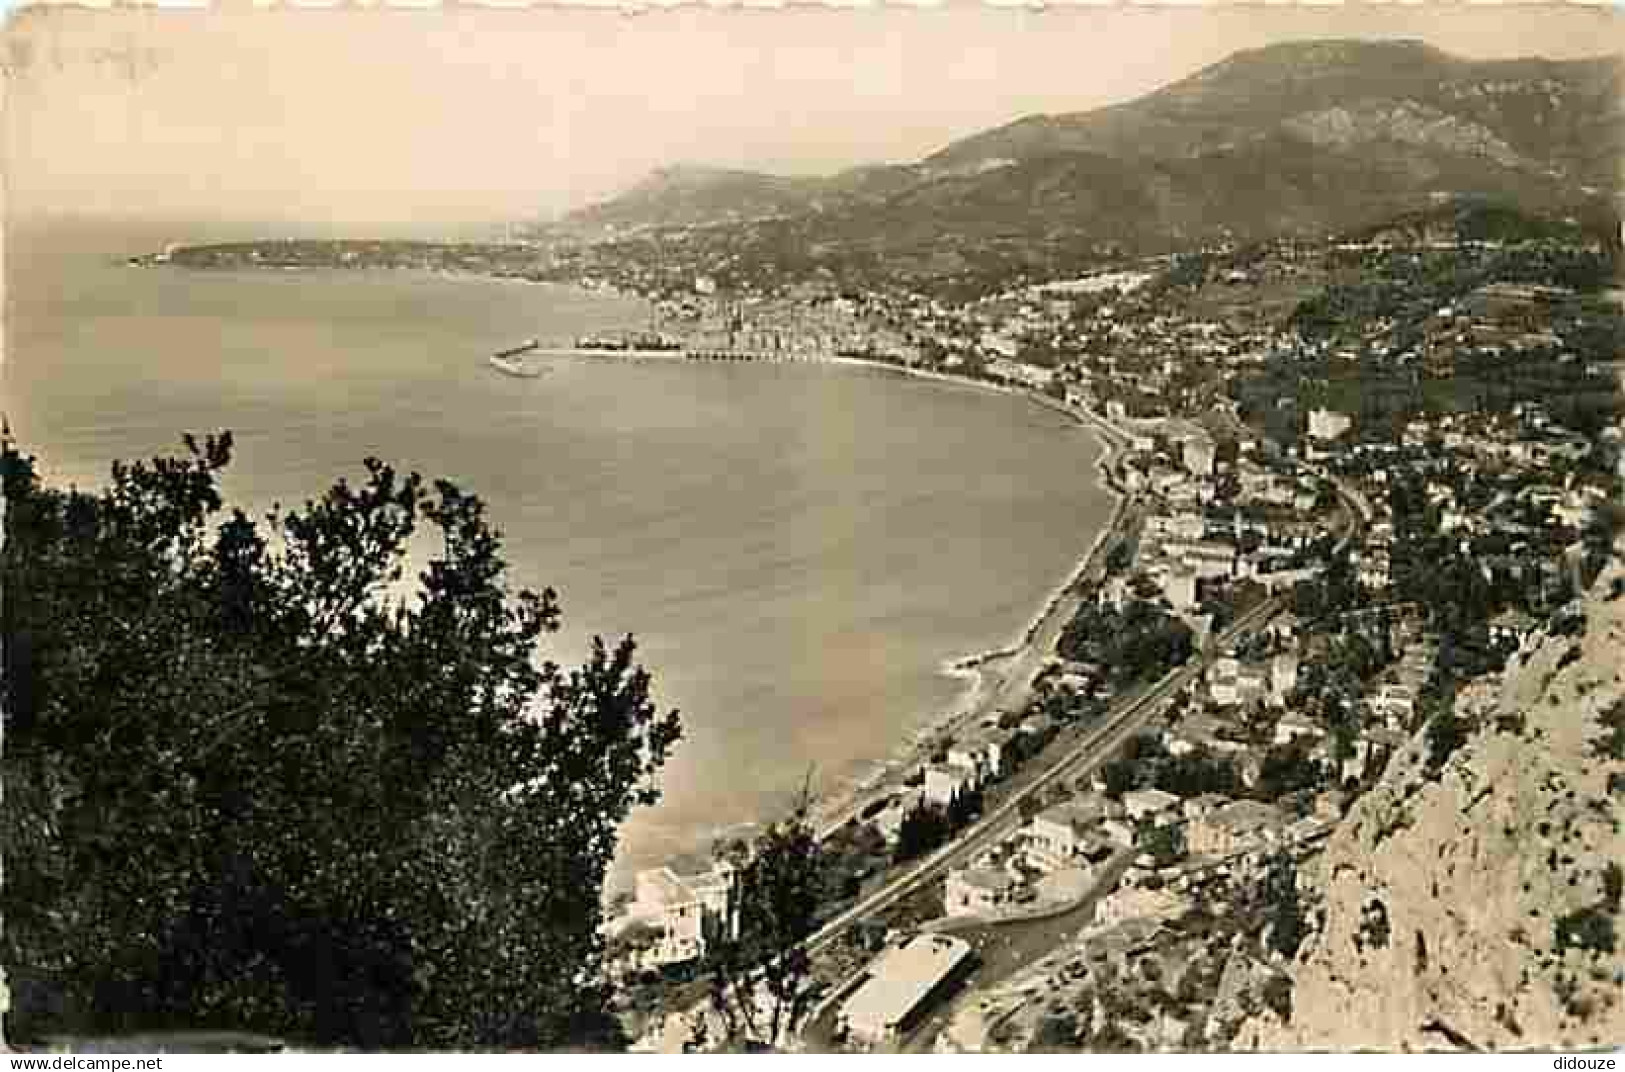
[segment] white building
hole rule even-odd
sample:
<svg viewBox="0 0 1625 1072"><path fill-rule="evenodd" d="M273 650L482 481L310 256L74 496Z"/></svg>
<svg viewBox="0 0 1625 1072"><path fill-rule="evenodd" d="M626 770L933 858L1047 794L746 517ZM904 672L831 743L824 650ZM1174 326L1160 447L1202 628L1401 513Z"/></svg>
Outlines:
<svg viewBox="0 0 1625 1072"><path fill-rule="evenodd" d="M957 766L934 764L925 769L924 798L928 804L945 807L962 794L974 790L978 780L974 771Z"/></svg>
<svg viewBox="0 0 1625 1072"><path fill-rule="evenodd" d="M1398 726L1408 726L1415 714L1418 697L1417 691L1413 686L1390 683L1381 685L1369 701L1372 709L1381 717Z"/></svg>
<svg viewBox="0 0 1625 1072"><path fill-rule="evenodd" d="M949 916L966 915L987 915L1014 901L1021 885L1006 870L989 868L973 868L951 870L945 881L944 910Z"/></svg>
<svg viewBox="0 0 1625 1072"><path fill-rule="evenodd" d="M1132 819L1136 821L1150 820L1159 823L1168 816L1178 817L1179 813L1180 798L1157 788L1125 792L1122 799L1125 808Z"/></svg>
<svg viewBox="0 0 1625 1072"><path fill-rule="evenodd" d="M1163 592L1171 607L1176 611L1185 611L1195 608L1198 604L1198 575L1194 568L1181 564L1169 570L1163 581Z"/></svg>
<svg viewBox="0 0 1625 1072"><path fill-rule="evenodd" d="M1181 457L1184 466L1193 475L1206 477L1213 475L1216 458L1216 449L1212 440L1202 436L1193 436L1183 442Z"/></svg>
<svg viewBox="0 0 1625 1072"><path fill-rule="evenodd" d="M1238 800L1190 822L1186 829L1187 849L1194 854L1228 855L1259 848L1276 840L1289 821L1275 805L1249 800Z"/></svg>
<svg viewBox="0 0 1625 1072"><path fill-rule="evenodd" d="M1300 713L1288 712L1277 721L1274 730L1274 744L1285 745L1299 738L1318 740L1325 736L1325 730L1314 720Z"/></svg>
<svg viewBox="0 0 1625 1072"><path fill-rule="evenodd" d="M899 837L901 826L906 817L917 808L925 798L924 789L912 789L901 793L893 799L871 820L871 824L888 843L895 843Z"/></svg>
<svg viewBox="0 0 1625 1072"><path fill-rule="evenodd" d="M1101 832L1113 843L1120 847L1131 847L1135 841L1135 832L1131 823L1123 819L1114 818L1103 821L1100 825Z"/></svg>
<svg viewBox="0 0 1625 1072"><path fill-rule="evenodd" d="M1276 655L1271 663L1271 676L1270 683L1272 700L1278 703L1283 702L1285 698L1298 684L1300 661L1295 653L1287 652Z"/></svg>
<svg viewBox="0 0 1625 1072"><path fill-rule="evenodd" d="M1192 905L1190 899L1170 889L1151 889L1139 887L1125 887L1100 900L1095 907L1094 922L1098 925L1114 925L1130 919L1172 919L1184 914Z"/></svg>
<svg viewBox="0 0 1625 1072"><path fill-rule="evenodd" d="M1336 440L1346 433L1353 425L1352 418L1340 412L1323 409L1317 409L1310 412L1308 419L1308 433L1311 438L1325 441Z"/></svg>
<svg viewBox="0 0 1625 1072"><path fill-rule="evenodd" d="M1027 858L1030 863L1041 870L1051 871L1088 865L1111 850L1098 826L1111 812L1103 800L1076 800L1053 805L1033 817L1025 829Z"/></svg>
<svg viewBox="0 0 1625 1072"><path fill-rule="evenodd" d="M1243 665L1232 657L1218 660L1208 674L1209 694L1211 701L1218 706L1225 707L1249 704L1263 698L1270 686L1265 673L1261 668Z"/></svg>
<svg viewBox="0 0 1625 1072"><path fill-rule="evenodd" d="M1013 739L1013 735L1002 730L988 729L967 740L957 742L949 748L946 757L948 764L971 773L978 785L1000 776L1003 772L1008 747Z"/></svg>
<svg viewBox="0 0 1625 1072"><path fill-rule="evenodd" d="M893 1041L920 1021L934 1001L949 991L971 965L973 953L968 943L945 934L917 934L905 942L882 953L869 967L868 977L844 1003L838 1019L852 1041L876 1047Z"/></svg>
<svg viewBox="0 0 1625 1072"><path fill-rule="evenodd" d="M713 871L696 875L682 876L669 867L640 871L635 877L635 896L629 914L655 931L657 936L647 955L648 960L660 965L681 963L700 958L704 953L708 936L730 918L734 873L728 864L720 862Z"/></svg>

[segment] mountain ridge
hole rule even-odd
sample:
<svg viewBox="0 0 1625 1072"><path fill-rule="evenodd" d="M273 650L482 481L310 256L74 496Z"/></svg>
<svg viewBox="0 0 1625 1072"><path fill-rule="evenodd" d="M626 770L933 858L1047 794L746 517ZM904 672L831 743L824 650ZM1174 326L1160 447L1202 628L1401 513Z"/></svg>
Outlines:
<svg viewBox="0 0 1625 1072"><path fill-rule="evenodd" d="M1277 43L1236 53L1134 100L1082 112L1029 116L961 138L911 164L863 166L824 176L781 176L753 170L684 166L659 169L626 193L567 215L562 229L581 234L793 220L807 241L863 241L868 248L908 246L933 226L1027 238L1064 233L1133 243L1221 235L1257 237L1285 232L1346 229L1450 195L1477 195L1542 208L1601 200L1620 189L1619 161L1625 153L1618 60L1608 56L1556 61L1537 57L1477 60L1452 56L1425 42L1342 40Z"/></svg>

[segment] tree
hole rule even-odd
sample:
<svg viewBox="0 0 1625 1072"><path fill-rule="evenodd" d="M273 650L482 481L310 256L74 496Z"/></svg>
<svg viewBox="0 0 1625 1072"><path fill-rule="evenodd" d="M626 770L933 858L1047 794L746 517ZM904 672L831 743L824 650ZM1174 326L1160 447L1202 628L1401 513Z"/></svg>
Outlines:
<svg viewBox="0 0 1625 1072"><path fill-rule="evenodd" d="M597 639L585 664L567 672L537 652L561 618L555 593L509 592L500 544L477 497L369 459L361 486L339 480L320 499L252 521L240 509L223 518L219 479L232 454L224 433L171 458L113 466L110 486L95 494L51 487L15 452L2 458L7 510L3 561L6 708L4 954L17 973L12 1027L20 1032L159 1029L215 1022L331 1045L434 1048L612 1046L620 1040L605 981L601 889L626 814L659 798L655 778L681 731L676 712L659 713L630 636L612 647ZM404 581L410 544L426 535L415 586Z"/></svg>
<svg viewBox="0 0 1625 1072"><path fill-rule="evenodd" d="M947 825L949 834L962 828L981 815L984 805L984 797L981 790L967 788L954 795L946 810Z"/></svg>
<svg viewBox="0 0 1625 1072"><path fill-rule="evenodd" d="M1240 777L1233 763L1203 745L1178 756L1169 756L1156 766L1153 783L1156 788L1186 798L1212 793L1233 797L1240 794L1242 789Z"/></svg>
<svg viewBox="0 0 1625 1072"><path fill-rule="evenodd" d="M1166 824L1158 826L1153 826L1144 832L1140 845L1142 851L1151 855L1162 865L1178 860L1184 855L1186 846L1184 832L1181 827L1173 824Z"/></svg>
<svg viewBox="0 0 1625 1072"><path fill-rule="evenodd" d="M1321 785L1324 775L1321 765L1310 755L1300 739L1286 745L1269 748L1261 764L1255 794L1261 800L1271 801L1291 793L1317 788Z"/></svg>
<svg viewBox="0 0 1625 1072"><path fill-rule="evenodd" d="M899 825L898 839L893 851L893 863L901 863L921 856L935 849L945 842L951 831L947 814L941 808L922 801L906 814Z"/></svg>
<svg viewBox="0 0 1625 1072"><path fill-rule="evenodd" d="M1426 767L1430 777L1437 777L1452 754L1468 741L1472 727L1466 720L1456 715L1452 705L1447 704L1439 707L1426 724L1426 736L1428 747Z"/></svg>
<svg viewBox="0 0 1625 1072"><path fill-rule="evenodd" d="M1101 766L1101 777L1104 783L1104 795L1113 800L1120 799L1123 794L1138 788L1139 778L1135 763L1131 760L1119 758L1108 761Z"/></svg>
<svg viewBox="0 0 1625 1072"><path fill-rule="evenodd" d="M1306 914L1297 881L1297 865L1288 853L1280 852L1271 858L1259 888L1259 904L1268 922L1268 947L1288 960L1295 956L1307 931Z"/></svg>
<svg viewBox="0 0 1625 1072"><path fill-rule="evenodd" d="M811 1007L811 964L804 942L814 932L822 863L818 844L807 819L807 796L790 819L773 825L756 843L751 860L737 876L732 920L724 923L722 934L710 944L707 964L712 974L711 1005L723 1025L726 1047L775 1048L797 1030Z"/></svg>

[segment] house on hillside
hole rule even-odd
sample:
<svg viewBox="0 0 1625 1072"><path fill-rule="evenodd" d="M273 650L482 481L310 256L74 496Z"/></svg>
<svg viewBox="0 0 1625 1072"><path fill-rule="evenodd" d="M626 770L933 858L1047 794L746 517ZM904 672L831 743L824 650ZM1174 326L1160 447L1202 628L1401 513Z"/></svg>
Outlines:
<svg viewBox="0 0 1625 1072"><path fill-rule="evenodd" d="M727 862L720 862L710 872L682 875L668 866L640 871L635 877L635 896L628 915L655 931L656 939L646 955L648 961L658 965L673 965L700 959L705 953L707 942L722 927L731 925L732 913L731 899L735 885L734 869Z"/></svg>
<svg viewBox="0 0 1625 1072"><path fill-rule="evenodd" d="M1006 870L994 868L970 868L951 870L945 881L944 894L944 910L948 916L969 915L988 915L1015 901L1022 885Z"/></svg>
<svg viewBox="0 0 1625 1072"><path fill-rule="evenodd" d="M1092 866L1114 851L1099 825L1121 809L1100 798L1086 798L1053 805L1033 816L1024 830L1026 859L1035 868L1048 872L1062 869Z"/></svg>

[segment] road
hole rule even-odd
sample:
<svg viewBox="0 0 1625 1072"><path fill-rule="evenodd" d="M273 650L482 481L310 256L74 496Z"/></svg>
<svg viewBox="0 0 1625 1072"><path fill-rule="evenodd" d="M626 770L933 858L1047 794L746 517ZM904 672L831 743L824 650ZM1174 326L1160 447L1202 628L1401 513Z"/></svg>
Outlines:
<svg viewBox="0 0 1625 1072"><path fill-rule="evenodd" d="M812 956L832 945L856 921L878 914L992 848L1022 824L1021 804L1059 782L1088 773L1112 756L1119 747L1161 713L1172 698L1206 669L1207 659L1195 655L1142 692L1118 702L1078 744L1054 760L1049 767L968 828L958 838L859 901L817 930L803 943ZM1017 656L994 694L1001 700L1031 685L1031 678L1053 649L1055 638L1071 614L1052 613ZM1217 651L1252 637L1290 604L1291 595L1276 595L1243 614L1218 636L1210 649ZM1340 551L1357 540L1372 517L1370 506L1358 491L1339 479L1326 474L1350 512L1350 527L1338 546ZM1069 594L1058 603L1069 603L1077 598Z"/></svg>
<svg viewBox="0 0 1625 1072"><path fill-rule="evenodd" d="M834 918L807 940L808 950L815 954L835 941L846 928L862 918L879 913L920 888L971 862L1022 824L1021 803L1060 781L1087 773L1111 756L1127 739L1161 713L1168 701L1205 669L1205 661L1195 657L1181 667L1169 672L1147 691L1122 703L1073 749L1056 759L1050 767L965 831L959 838ZM1255 607L1220 635L1220 646L1246 639L1286 606L1286 598L1277 596Z"/></svg>
<svg viewBox="0 0 1625 1072"><path fill-rule="evenodd" d="M938 1035L969 1000L999 985L1071 940L1092 923L1097 903L1115 888L1122 873L1131 865L1135 853L1124 849L1103 867L1100 877L1088 894L1067 911L1042 918L984 922L944 931L969 942L977 954L977 963L960 993L927 1016L901 1043L902 1052L930 1053Z"/></svg>
<svg viewBox="0 0 1625 1072"><path fill-rule="evenodd" d="M1112 756L1125 741L1159 715L1174 696L1206 669L1206 660L1195 655L1180 667L1170 671L1144 692L1120 702L1074 747L1055 759L1044 772L1010 795L1002 804L967 828L957 839L859 901L813 933L803 944L812 957L831 946L857 921L883 911L987 851L1024 823L1020 804L1060 781L1087 773ZM1287 606L1287 597L1275 596L1247 612L1220 635L1220 646L1247 639Z"/></svg>

